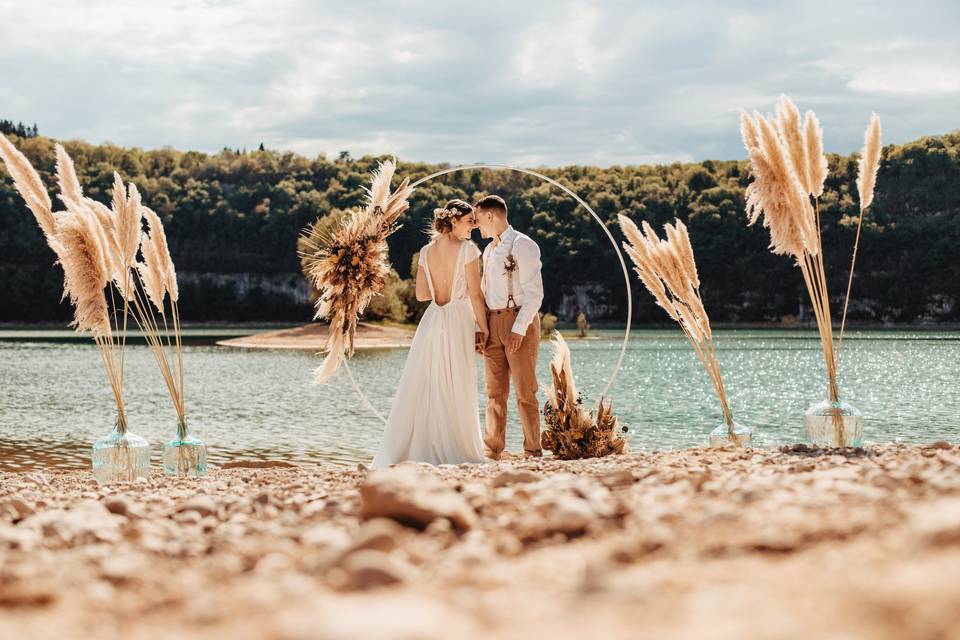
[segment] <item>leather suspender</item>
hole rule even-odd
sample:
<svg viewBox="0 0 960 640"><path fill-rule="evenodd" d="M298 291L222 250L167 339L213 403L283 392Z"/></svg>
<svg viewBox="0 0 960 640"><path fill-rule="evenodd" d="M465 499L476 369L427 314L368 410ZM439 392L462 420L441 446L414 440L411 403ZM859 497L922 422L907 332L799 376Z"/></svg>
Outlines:
<svg viewBox="0 0 960 640"><path fill-rule="evenodd" d="M507 279L508 295L506 308L519 308L514 298L514 294L513 271L506 271ZM506 262L509 263L517 264L513 254L513 248L517 237L516 233L510 242ZM484 267L481 284L483 292L486 292L487 286L488 265L484 260ZM491 247L491 255L495 251L497 247ZM513 270L515 271L518 266Z"/></svg>
<svg viewBox="0 0 960 640"><path fill-rule="evenodd" d="M509 264L514 264L514 270L507 270L508 299L507 300L506 309L515 308L518 306L514 299L513 290L513 273L518 267L515 259L513 253L514 244L517 236L516 233L511 241L506 261Z"/></svg>

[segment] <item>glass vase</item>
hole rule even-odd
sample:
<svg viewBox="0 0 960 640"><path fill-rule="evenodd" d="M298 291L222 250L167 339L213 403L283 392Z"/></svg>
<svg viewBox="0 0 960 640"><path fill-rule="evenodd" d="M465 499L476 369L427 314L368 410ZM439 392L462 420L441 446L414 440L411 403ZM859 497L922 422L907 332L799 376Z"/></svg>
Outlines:
<svg viewBox="0 0 960 640"><path fill-rule="evenodd" d="M731 438L730 429L726 423L722 423L709 434L709 442L711 446L721 446L733 443L743 447L751 446L752 440L752 429L734 422L733 425L733 438Z"/></svg>
<svg viewBox="0 0 960 640"><path fill-rule="evenodd" d="M178 425L177 436L165 444L163 454L163 470L166 476L181 477L197 477L205 475L207 471L207 450L204 442L190 434L185 425Z"/></svg>
<svg viewBox="0 0 960 640"><path fill-rule="evenodd" d="M148 477L150 464L150 444L143 438L126 430L122 432L118 422L111 434L95 441L92 446L91 457L93 475L100 484L129 481Z"/></svg>
<svg viewBox="0 0 960 640"><path fill-rule="evenodd" d="M862 413L855 407L845 402L839 401L823 400L813 405L805 412L803 420L806 437L813 445L821 447L857 447L862 443L864 428L864 418Z"/></svg>

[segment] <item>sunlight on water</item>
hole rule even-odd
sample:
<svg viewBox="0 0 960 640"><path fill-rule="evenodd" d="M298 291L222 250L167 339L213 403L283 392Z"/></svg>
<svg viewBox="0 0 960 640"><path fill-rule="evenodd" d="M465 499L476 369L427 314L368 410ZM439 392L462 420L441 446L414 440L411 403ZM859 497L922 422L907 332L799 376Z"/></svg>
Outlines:
<svg viewBox="0 0 960 640"><path fill-rule="evenodd" d="M320 359L306 352L248 351L212 346L188 346L186 352L188 417L191 430L208 443L213 464L236 458L346 463L369 462L378 444L382 426L357 397L344 372L324 387L313 386L311 372ZM13 470L41 467L88 467L90 443L111 431L114 420L111 395L94 348L90 343L48 341L40 331L12 341L16 332L5 331L0 336L0 469ZM958 440L960 405L957 395L960 332L877 331L853 333L845 344L840 383L841 396L867 415L865 442ZM826 396L821 352L814 332L729 330L717 332L719 355L735 419L754 429L756 445L803 442L802 415L807 407ZM705 443L708 434L722 419L711 385L681 334L675 331L643 331L635 334L612 394L616 414L629 427L632 447L646 449L681 447ZM175 435L175 414L150 354L144 346L132 346L128 352L126 396L130 429L151 441L157 466L162 442ZM403 351L358 352L350 365L377 409L386 415L407 354ZM620 347L616 340L570 341L576 379L589 402L604 387ZM507 447L520 450L521 435L515 409L511 409ZM549 344L543 343L539 365L541 382L548 380Z"/></svg>

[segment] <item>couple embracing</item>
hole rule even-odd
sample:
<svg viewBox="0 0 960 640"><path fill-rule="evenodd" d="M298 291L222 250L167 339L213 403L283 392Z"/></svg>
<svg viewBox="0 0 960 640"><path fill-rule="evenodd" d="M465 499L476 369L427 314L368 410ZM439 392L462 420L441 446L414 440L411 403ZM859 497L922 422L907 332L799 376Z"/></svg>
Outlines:
<svg viewBox="0 0 960 640"><path fill-rule="evenodd" d="M508 398L511 381L516 393L526 456L541 456L540 419L535 370L540 338L539 311L543 296L540 251L534 240L510 227L506 202L493 194L472 205L457 199L434 211L430 242L420 250L416 287L417 299L431 302L416 330L373 468L380 468L407 460L437 464L455 464L501 458L505 444ZM487 399L485 428L480 427L475 352L482 352ZM470 238L474 228L489 242L482 254Z"/></svg>

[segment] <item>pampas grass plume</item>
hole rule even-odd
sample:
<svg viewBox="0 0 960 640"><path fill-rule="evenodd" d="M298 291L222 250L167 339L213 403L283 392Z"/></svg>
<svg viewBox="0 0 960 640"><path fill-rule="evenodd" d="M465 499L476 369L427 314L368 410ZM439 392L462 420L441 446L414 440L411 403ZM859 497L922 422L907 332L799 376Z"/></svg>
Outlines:
<svg viewBox="0 0 960 640"><path fill-rule="evenodd" d="M771 237L771 250L776 254L793 256L800 260L805 250L814 256L819 250L813 210L801 184L793 171L776 124L757 112L752 117L743 113L741 129L744 133L745 146L755 139L756 145L747 147L754 179L746 188L747 213L749 224L753 224L763 215L763 226L769 229Z"/></svg>
<svg viewBox="0 0 960 640"><path fill-rule="evenodd" d="M559 332L554 332L554 355L550 363L550 367L556 376L562 380L565 398L574 399L577 397L577 391L574 379L572 373L571 356L569 347ZM549 394L553 403L555 408L557 408L557 397L556 390L551 388Z"/></svg>
<svg viewBox="0 0 960 640"><path fill-rule="evenodd" d="M73 326L79 331L89 330L96 337L105 337L110 335L109 311L104 294L104 287L107 280L107 272L101 234L96 233L100 224L92 218L92 214L81 210L77 213L65 213L58 216L58 227L57 240L63 248L61 263L70 286L68 295L75 308Z"/></svg>
<svg viewBox="0 0 960 640"><path fill-rule="evenodd" d="M388 197L390 193L390 185L395 169L395 161L392 159L386 161L376 169L374 169L370 188L364 187L364 190L368 195L367 201L369 206L384 208Z"/></svg>
<svg viewBox="0 0 960 640"><path fill-rule="evenodd" d="M121 261L129 268L133 266L141 239L141 220L142 216L140 195L135 185L125 186L119 174L115 172L114 177L112 205L112 225L115 230L117 246Z"/></svg>
<svg viewBox="0 0 960 640"><path fill-rule="evenodd" d="M61 144L55 144L56 162L56 169L61 195L61 199L67 199L79 202L83 201L83 192L77 176L74 163Z"/></svg>
<svg viewBox="0 0 960 640"><path fill-rule="evenodd" d="M857 259L859 243L861 235L864 213L873 201L875 187L881 152L881 125L877 114L873 113L865 135L865 142L858 165L858 172L857 185L860 202L860 208L848 281L841 322L839 342L835 360L839 361L842 350L845 325Z"/></svg>
<svg viewBox="0 0 960 640"><path fill-rule="evenodd" d="M814 111L807 111L805 115L804 130L804 136L806 147L806 157L808 164L808 171L810 178L810 195L817 197L822 195L825 181L828 171L828 162L823 152L822 129Z"/></svg>
<svg viewBox="0 0 960 640"><path fill-rule="evenodd" d="M143 287L150 301L160 314L164 313L164 305L165 291L163 271L160 265L161 259L157 253L156 245L145 231L141 241L141 249L143 256L143 262L138 261L134 265L140 277Z"/></svg>
<svg viewBox="0 0 960 640"><path fill-rule="evenodd" d="M807 147L801 126L801 118L799 110L796 106L787 96L783 95L777 109L777 125L788 157L795 175L805 192L810 193L814 190L809 170L809 164L807 156Z"/></svg>
<svg viewBox="0 0 960 640"><path fill-rule="evenodd" d="M878 116L873 113L868 127L865 134L865 140L858 166L858 175L857 184L861 210L868 209L873 199L881 151L881 125Z"/></svg>
<svg viewBox="0 0 960 640"><path fill-rule="evenodd" d="M0 156L4 161L18 191L34 215L46 238L49 245L58 253L55 238L57 230L56 222L52 209L52 203L44 185L39 175L27 159L9 140L6 136L0 134Z"/></svg>
<svg viewBox="0 0 960 640"><path fill-rule="evenodd" d="M157 276L162 283L163 287L170 296L172 301L176 302L178 297L178 290L175 267L170 254L166 236L161 220L155 212L147 207L140 207L144 217L147 221L149 230L149 240L152 245L150 253L152 258L147 264L157 272Z"/></svg>
<svg viewBox="0 0 960 640"><path fill-rule="evenodd" d="M642 222L643 234L627 216L620 214L617 219L628 241L622 244L635 266L635 273L657 302L678 324L713 382L732 440L738 442L733 433L733 422L724 387L709 320L699 292L700 281L688 231L685 225L679 220L665 226L666 239L661 239L647 222ZM752 141L755 129L754 123L747 117L742 126L745 141Z"/></svg>

